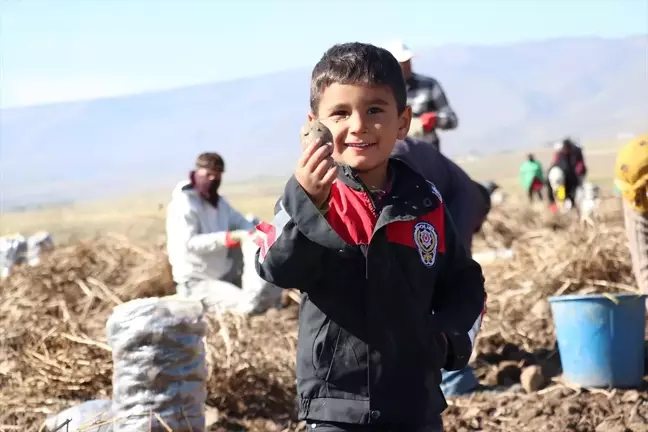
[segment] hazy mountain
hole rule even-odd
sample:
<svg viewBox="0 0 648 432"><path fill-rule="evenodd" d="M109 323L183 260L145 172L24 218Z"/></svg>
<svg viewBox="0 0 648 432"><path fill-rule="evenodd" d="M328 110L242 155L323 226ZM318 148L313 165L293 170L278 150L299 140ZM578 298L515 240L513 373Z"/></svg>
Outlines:
<svg viewBox="0 0 648 432"><path fill-rule="evenodd" d="M221 152L226 159L228 178L237 180L261 176L286 175L293 165L299 149L298 130L307 113L310 68L251 78L126 97L2 110L0 120L0 188L5 204L85 198L108 193L133 192L158 185L169 185L184 175L198 152L209 149ZM444 150L451 155L472 153L481 154L536 145L566 134L576 135L582 139L613 139L619 132L637 132L648 128L648 81L647 58L648 36L619 39L582 38L549 40L498 46L468 46L450 45L418 52L414 65L416 71L434 76L440 80L460 118L460 129L442 135Z"/></svg>

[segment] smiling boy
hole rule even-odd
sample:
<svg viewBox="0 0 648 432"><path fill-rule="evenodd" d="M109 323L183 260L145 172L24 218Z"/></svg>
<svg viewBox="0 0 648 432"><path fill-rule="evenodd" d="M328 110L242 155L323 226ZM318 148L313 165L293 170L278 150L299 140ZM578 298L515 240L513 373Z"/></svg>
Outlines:
<svg viewBox="0 0 648 432"><path fill-rule="evenodd" d="M311 431L442 431L441 413L447 405L439 386L441 369L458 370L468 363L484 304L484 282L480 266L470 258L459 239L437 189L403 163L389 157L396 140L406 138L412 114L406 103L406 86L400 65L388 51L368 44L350 43L332 46L312 70L310 120L318 120L332 131L333 143L314 143L305 148L276 208L273 223L256 227L263 238L257 256L256 270L263 279L283 288L298 287L302 293L297 354L297 385L300 419L307 420Z"/></svg>

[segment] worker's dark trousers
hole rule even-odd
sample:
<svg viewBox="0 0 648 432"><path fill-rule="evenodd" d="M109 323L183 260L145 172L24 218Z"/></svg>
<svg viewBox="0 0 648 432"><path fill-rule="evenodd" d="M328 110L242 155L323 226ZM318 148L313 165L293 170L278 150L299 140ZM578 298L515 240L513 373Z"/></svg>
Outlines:
<svg viewBox="0 0 648 432"><path fill-rule="evenodd" d="M326 423L307 421L308 429L307 427L308 432L443 432L443 424L440 416L437 423L412 429L396 426L392 427L388 426L365 425L338 423Z"/></svg>

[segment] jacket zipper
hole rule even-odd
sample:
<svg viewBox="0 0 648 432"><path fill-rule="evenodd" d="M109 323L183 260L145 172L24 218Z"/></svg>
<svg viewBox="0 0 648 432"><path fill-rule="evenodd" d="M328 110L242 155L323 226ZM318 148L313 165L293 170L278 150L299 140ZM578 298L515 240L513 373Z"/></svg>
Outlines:
<svg viewBox="0 0 648 432"><path fill-rule="evenodd" d="M359 178L354 174L352 174L352 178L360 185L363 191L369 199L373 212L378 220L379 215L378 213L376 204L369 190ZM368 268L368 251L370 246L371 240L373 237L373 232L368 245L367 246L365 252L365 277L367 281L369 279Z"/></svg>
<svg viewBox="0 0 648 432"><path fill-rule="evenodd" d="M377 219L379 217L376 204L369 190L359 178L354 174L352 174L352 178L361 185L362 189L367 196L371 204L373 212ZM370 413L372 412L371 407L371 362L370 359L367 363L367 391L369 400L370 408ZM371 242L373 238L373 233L366 248L364 252L365 258L365 278L368 284L369 279L369 275L368 271L369 267L368 258L368 253ZM370 358L371 358L370 354L371 350L369 343L367 343L367 352ZM374 229L375 232L375 226Z"/></svg>

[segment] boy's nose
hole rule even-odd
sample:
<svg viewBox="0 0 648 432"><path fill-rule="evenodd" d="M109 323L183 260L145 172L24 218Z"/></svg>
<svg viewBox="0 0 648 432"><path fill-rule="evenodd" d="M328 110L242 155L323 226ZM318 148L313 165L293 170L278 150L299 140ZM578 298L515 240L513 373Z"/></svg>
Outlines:
<svg viewBox="0 0 648 432"><path fill-rule="evenodd" d="M367 124L366 120L363 115L357 114L353 114L350 119L349 129L351 133L359 134L363 133L367 131Z"/></svg>

